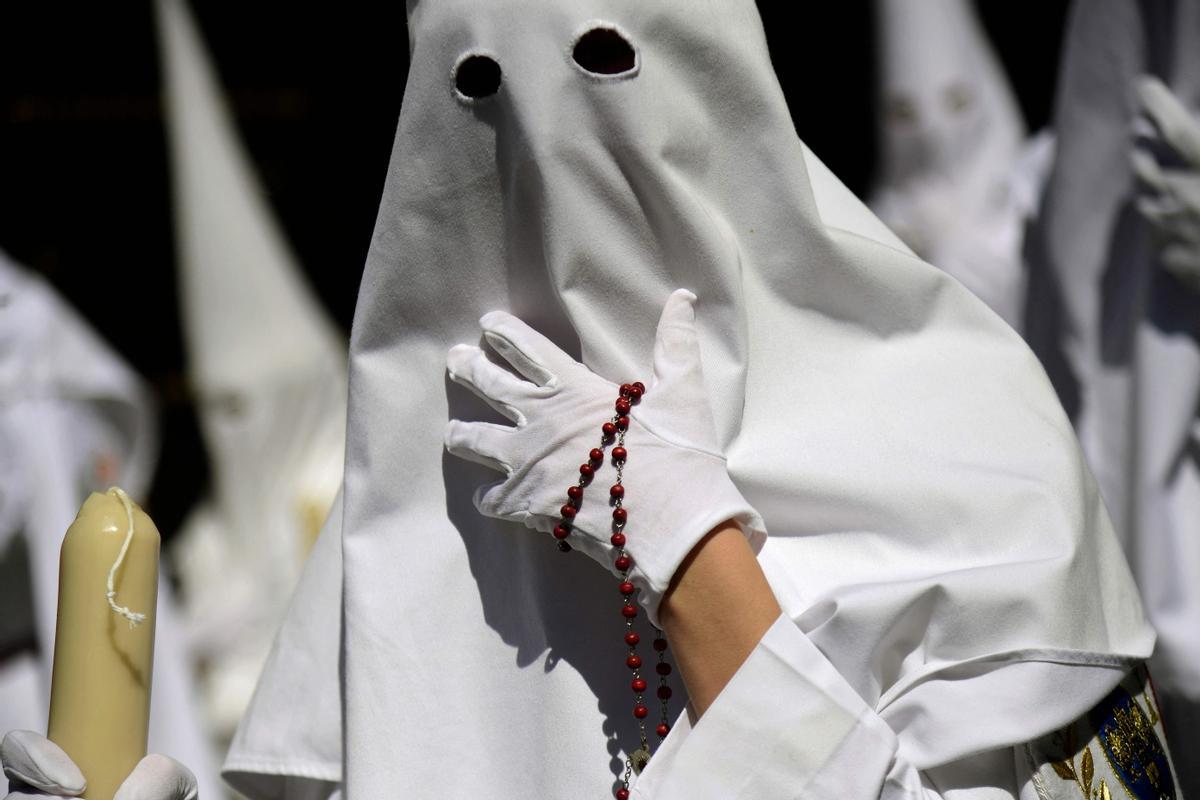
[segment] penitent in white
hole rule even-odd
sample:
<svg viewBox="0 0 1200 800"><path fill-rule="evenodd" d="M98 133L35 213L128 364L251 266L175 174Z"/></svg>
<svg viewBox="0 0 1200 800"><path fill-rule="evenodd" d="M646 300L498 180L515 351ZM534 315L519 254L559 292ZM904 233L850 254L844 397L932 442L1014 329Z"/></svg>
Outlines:
<svg viewBox="0 0 1200 800"><path fill-rule="evenodd" d="M758 556L786 613L762 644L757 669L693 727L681 717L632 789L634 798L789 797L800 787L840 787L815 797L877 797L889 769L898 785L918 786L930 772L966 770L983 786L1005 765L1013 781L1013 746L1090 710L1153 645L1132 581L1070 427L1037 361L1014 331L948 275L914 256L797 138L791 115L825 113L813 105L788 109L771 65L760 19L751 0L718 3L567 0L549 5L502 0L420 0L410 5L411 68L389 173L361 288L352 339L344 514L324 532L334 550L341 535L342 581L334 559L312 562L226 765L235 784L267 792L314 774L364 798L407 792L434 797L611 797L625 755L638 747L628 684L611 671L612 578L588 558L561 555L547 537L477 514L471 495L495 475L443 451L445 423L486 413L474 398L447 385L444 357L453 344L477 340L480 316L496 308L511 312L604 378L619 383L650 365L656 320L669 293L683 287L696 293L699 344L719 449L739 490L763 516L769 536ZM576 60L577 42L593 30L613 32L634 56ZM311 608L340 608L343 614L317 627ZM342 735L345 757L330 765L328 739Z"/></svg>

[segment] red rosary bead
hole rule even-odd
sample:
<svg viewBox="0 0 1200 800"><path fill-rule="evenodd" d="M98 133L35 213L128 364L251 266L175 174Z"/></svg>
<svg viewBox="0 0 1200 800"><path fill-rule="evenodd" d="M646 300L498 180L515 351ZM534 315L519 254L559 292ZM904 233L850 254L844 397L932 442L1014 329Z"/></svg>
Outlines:
<svg viewBox="0 0 1200 800"><path fill-rule="evenodd" d="M620 397L615 401L616 417L602 425L603 440L600 447L592 448L588 455L588 462L578 467L582 478L577 485L569 487L567 491L569 502L561 508L562 521L552 530L560 549L565 552L571 549L564 539L571 534L571 521L576 515L584 494L583 487L589 484L599 468L603 465L605 454L603 447L612 442L618 433L629 430L632 405L640 401L646 390L641 382L620 385ZM625 644L631 649L626 658L626 666L634 672L631 686L637 697L632 711L637 720L646 720L650 709L641 701L648 688L648 681L639 675L644 659L633 650L641 641L640 635L631 629L639 609L633 599L637 587L624 577L617 588L625 600L621 613L626 620ZM611 449L612 462L617 466L618 481L610 486L609 495L615 506L612 511L614 526L609 539L618 552L613 563L619 573L627 573L635 561L623 550L627 540L623 530L629 513L620 505L626 494L625 488L620 482L620 470L629 455L622 442ZM660 679L656 694L662 704L663 720L667 713L667 704L673 690ZM661 654L667 649L667 643L660 631L653 641L654 649ZM672 667L660 659L655 667L659 676L669 676ZM630 800L630 791L622 785L614 789L616 800ZM657 736L664 738L671 728L665 721L656 727ZM645 723L638 726L645 737Z"/></svg>
<svg viewBox="0 0 1200 800"><path fill-rule="evenodd" d="M624 788L620 788L615 791L615 796L616 800L629 800L630 796L630 792Z"/></svg>

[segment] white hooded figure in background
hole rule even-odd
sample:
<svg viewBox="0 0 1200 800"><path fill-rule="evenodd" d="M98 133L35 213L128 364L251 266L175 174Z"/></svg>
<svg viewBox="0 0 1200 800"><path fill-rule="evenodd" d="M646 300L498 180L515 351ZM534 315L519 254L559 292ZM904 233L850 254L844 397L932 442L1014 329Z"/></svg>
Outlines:
<svg viewBox="0 0 1200 800"><path fill-rule="evenodd" d="M1075 721L1095 707L1099 728L1119 717L1139 722L1139 756L1164 794L1172 777L1143 673L1127 678L1154 646L1128 569L1068 422L1036 360L1016 334L952 278L914 256L796 137L753 3L423 0L410 4L411 67L400 124L353 326L346 471L341 505L323 531L225 765L227 778L250 797L633 797L645 800L716 798L1065 798L1118 785L1092 732L1079 736ZM654 618L680 559L720 519L732 519L778 614L701 717L684 713L683 687L672 672L669 731L632 787L624 784L641 747L613 578L613 547L603 533L607 504L584 501L563 556L549 535L620 383L637 378L649 386L628 427L629 551L644 613ZM665 621L672 653L682 641Z"/></svg>
<svg viewBox="0 0 1200 800"><path fill-rule="evenodd" d="M0 253L0 593L3 622L0 626L0 733L20 729L44 731L48 717L50 681L56 622L59 552L66 531L89 493L120 484L135 498L145 498L156 453L154 405L144 384L50 286ZM151 749L189 764L206 793L220 791L215 759L197 713L188 650L168 586L159 587L149 742ZM113 314L124 312L118 291L112 305Z"/></svg>
<svg viewBox="0 0 1200 800"><path fill-rule="evenodd" d="M1175 224L1192 231L1191 263L1200 262L1200 189L1189 206L1170 197L1172 187L1200 184L1200 2L1175 0L1160 3L1105 0L1076 4L1069 19L1055 118L1058 152L1029 250L1032 256L1026 331L1070 414L1125 547L1151 621L1160 635L1152 666L1176 740L1191 746L1200 734L1200 446L1197 415L1200 408L1200 297L1186 273L1187 242L1162 233ZM1186 787L1200 792L1200 767L1194 758L1181 766Z"/></svg>
<svg viewBox="0 0 1200 800"><path fill-rule="evenodd" d="M1053 151L1052 138L1044 134L1030 140L1011 87L969 0L876 0L880 79L881 175L870 202L878 216L924 259L952 275L1015 328L1020 323L1025 277L1021 251L1026 223L1036 210L1036 203Z"/></svg>
<svg viewBox="0 0 1200 800"><path fill-rule="evenodd" d="M191 383L197 395L201 424L212 466L213 496L190 516L172 553L181 579L189 627L200 660L209 716L219 735L230 737L245 707L301 569L340 485L344 450L346 387L345 342L312 294L263 197L221 97L212 66L187 5L179 0L161 0L158 4L176 204L182 311Z"/></svg>

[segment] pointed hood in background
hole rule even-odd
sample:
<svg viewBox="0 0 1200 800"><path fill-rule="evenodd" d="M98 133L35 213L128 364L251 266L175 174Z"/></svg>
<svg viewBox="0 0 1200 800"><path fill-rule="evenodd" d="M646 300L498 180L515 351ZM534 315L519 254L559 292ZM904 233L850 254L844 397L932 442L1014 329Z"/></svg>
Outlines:
<svg viewBox="0 0 1200 800"><path fill-rule="evenodd" d="M315 299L268 206L222 97L214 69L185 2L160 0L158 7L177 226L180 295L190 377L213 470L213 498L193 515L175 552L197 646L206 662L210 713L221 732L230 734L250 695L267 648L308 551L337 491L343 459L346 385L345 341Z"/></svg>

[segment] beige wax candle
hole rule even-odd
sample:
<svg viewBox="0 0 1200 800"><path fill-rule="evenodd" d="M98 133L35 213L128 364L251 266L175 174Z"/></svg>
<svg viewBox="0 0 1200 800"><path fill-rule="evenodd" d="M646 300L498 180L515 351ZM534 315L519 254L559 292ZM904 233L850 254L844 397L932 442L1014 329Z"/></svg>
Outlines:
<svg viewBox="0 0 1200 800"><path fill-rule="evenodd" d="M59 593L48 736L74 760L87 780L87 800L109 800L147 750L160 536L152 520L118 488L103 494L93 493L85 502L65 536L61 550Z"/></svg>

